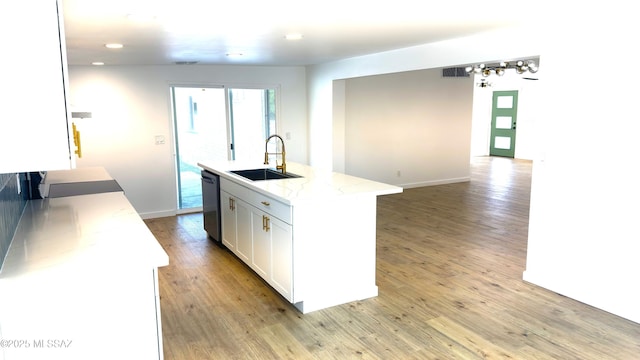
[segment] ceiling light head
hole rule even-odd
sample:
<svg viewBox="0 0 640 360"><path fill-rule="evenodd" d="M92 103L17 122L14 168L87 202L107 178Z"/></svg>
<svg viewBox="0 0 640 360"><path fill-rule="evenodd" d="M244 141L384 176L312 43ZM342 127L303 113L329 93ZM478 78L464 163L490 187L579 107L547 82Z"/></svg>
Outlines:
<svg viewBox="0 0 640 360"><path fill-rule="evenodd" d="M111 49L119 49L123 48L123 44L117 43L109 43L105 44L105 47Z"/></svg>
<svg viewBox="0 0 640 360"><path fill-rule="evenodd" d="M467 66L465 69L468 74L480 74L487 77L494 73L498 76L505 76L507 69L515 69L517 74L523 74L527 72L535 73L539 70L534 60L518 60L513 62L501 61L498 63L492 63L486 64L484 63Z"/></svg>
<svg viewBox="0 0 640 360"><path fill-rule="evenodd" d="M479 83L476 83L477 86L483 88L492 86L491 82L490 84L486 79L481 79Z"/></svg>

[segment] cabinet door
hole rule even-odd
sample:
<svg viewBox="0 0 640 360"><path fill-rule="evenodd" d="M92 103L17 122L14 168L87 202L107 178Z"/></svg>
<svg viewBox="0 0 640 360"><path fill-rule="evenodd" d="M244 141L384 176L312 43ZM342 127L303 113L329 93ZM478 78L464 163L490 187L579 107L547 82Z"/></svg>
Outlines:
<svg viewBox="0 0 640 360"><path fill-rule="evenodd" d="M237 199L236 202L237 235L237 244L235 254L246 263L250 265L250 260L253 252L252 245L252 238L253 236L251 224L251 208L248 204L241 200Z"/></svg>
<svg viewBox="0 0 640 360"><path fill-rule="evenodd" d="M4 157L0 163L0 173L70 169L72 165L69 130L65 98L66 74L66 59L64 37L61 20L58 15L58 7L63 8L54 1L40 1L36 3L28 1L13 1L4 3L0 12L0 39L6 49L10 49L12 56L0 55L0 67L3 71L3 86L6 90L2 97L3 106L0 121L0 153Z"/></svg>
<svg viewBox="0 0 640 360"><path fill-rule="evenodd" d="M222 234L222 242L227 248L234 252L236 251L237 239L237 233L236 204L237 202L233 196L226 192L222 191L220 193L221 198Z"/></svg>
<svg viewBox="0 0 640 360"><path fill-rule="evenodd" d="M253 233L253 254L251 267L277 291L286 298L291 301L293 299L292 288L292 265L293 261L292 252L292 226L267 213L254 209L252 210Z"/></svg>
<svg viewBox="0 0 640 360"><path fill-rule="evenodd" d="M276 218L271 218L271 274L269 283L283 296L289 301L293 301L292 276L293 255L292 252L292 226Z"/></svg>
<svg viewBox="0 0 640 360"><path fill-rule="evenodd" d="M271 225L271 217L267 214L254 208L252 211L253 246L254 251L251 260L251 267L265 280L269 281L271 270L271 235L270 231Z"/></svg>

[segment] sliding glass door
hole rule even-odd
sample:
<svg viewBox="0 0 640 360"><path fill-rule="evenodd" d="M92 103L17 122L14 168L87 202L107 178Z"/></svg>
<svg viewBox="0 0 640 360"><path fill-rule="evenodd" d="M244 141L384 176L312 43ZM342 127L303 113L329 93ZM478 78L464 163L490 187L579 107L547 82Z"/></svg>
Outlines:
<svg viewBox="0 0 640 360"><path fill-rule="evenodd" d="M263 159L265 139L276 131L276 92L274 88L257 88L253 89L216 87L183 87L171 86L175 135L178 209L184 211L198 211L202 206L202 198L198 162L209 163L231 160L261 161Z"/></svg>
<svg viewBox="0 0 640 360"><path fill-rule="evenodd" d="M265 145L265 141L268 136L275 133L275 91L272 89L242 89L234 88L229 90L230 116L229 118L231 126L233 139L233 150L231 159L240 160L255 160L264 159Z"/></svg>

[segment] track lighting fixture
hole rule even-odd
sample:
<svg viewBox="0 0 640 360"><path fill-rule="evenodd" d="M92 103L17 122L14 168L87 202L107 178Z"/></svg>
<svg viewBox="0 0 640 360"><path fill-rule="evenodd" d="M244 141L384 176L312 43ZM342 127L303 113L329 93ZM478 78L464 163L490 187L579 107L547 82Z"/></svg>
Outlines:
<svg viewBox="0 0 640 360"><path fill-rule="evenodd" d="M497 64L480 64L467 66L465 69L467 73L481 74L485 77L495 74L499 76L503 76L507 69L513 68L518 74L522 74L528 71L531 73L535 73L539 70L536 64L533 60L518 60L514 62L508 62L504 61Z"/></svg>

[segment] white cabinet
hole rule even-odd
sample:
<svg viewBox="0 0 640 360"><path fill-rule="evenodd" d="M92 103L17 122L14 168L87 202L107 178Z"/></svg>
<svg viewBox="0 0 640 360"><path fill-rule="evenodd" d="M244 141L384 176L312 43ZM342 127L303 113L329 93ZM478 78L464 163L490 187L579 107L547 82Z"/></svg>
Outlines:
<svg viewBox="0 0 640 360"><path fill-rule="evenodd" d="M156 359L163 359L162 332L157 268L170 264L168 256L122 192L112 192L88 195L31 200L26 205L0 273L0 319L1 339L23 339L31 342L32 348L0 347L0 359ZM47 339L71 342L68 348L47 347Z"/></svg>
<svg viewBox="0 0 640 360"><path fill-rule="evenodd" d="M0 173L70 169L73 165L72 149L70 145L70 127L67 121L67 108L65 98L65 88L67 83L66 64L66 54L62 19L58 16L63 6L55 0L33 2L27 1L15 1L4 3L0 16L0 38L5 49L10 52L0 57L0 66L3 70L3 79L2 114L0 118L0 153L3 157L0 167Z"/></svg>
<svg viewBox="0 0 640 360"><path fill-rule="evenodd" d="M293 258L292 250L293 228L291 224L284 221L291 221L291 207L266 196L221 178L221 190L223 226L222 231L223 244L226 246L269 284L289 301L293 301L293 284L292 280Z"/></svg>
<svg viewBox="0 0 640 360"><path fill-rule="evenodd" d="M222 241L224 245L242 259L245 263L249 263L251 258L252 250L251 219L251 213L248 204L235 196L225 191L221 191L222 223Z"/></svg>
<svg viewBox="0 0 640 360"><path fill-rule="evenodd" d="M236 198L224 191L220 191L222 226L222 243L230 250L234 252L236 251L237 241L237 219L235 209Z"/></svg>
<svg viewBox="0 0 640 360"><path fill-rule="evenodd" d="M253 255L251 263L251 267L264 279L283 296L292 302L292 291L292 226L284 222L272 215L254 208L252 212L253 244Z"/></svg>
<svg viewBox="0 0 640 360"><path fill-rule="evenodd" d="M292 252L293 242L293 229L292 225L286 223L274 217L270 218L270 253L271 269L268 282L273 287L283 296L289 301L293 301L293 256Z"/></svg>
<svg viewBox="0 0 640 360"><path fill-rule="evenodd" d="M235 208L237 223L237 245L235 253L246 263L250 262L252 251L252 247L251 218L251 210L249 205L240 199L235 199Z"/></svg>
<svg viewBox="0 0 640 360"><path fill-rule="evenodd" d="M268 214L254 208L251 214L252 221L251 225L252 229L252 234L253 252L250 265L262 278L268 281L270 280L271 266L271 216Z"/></svg>

